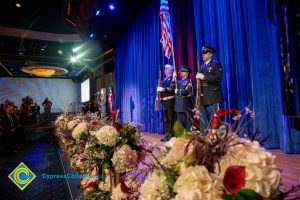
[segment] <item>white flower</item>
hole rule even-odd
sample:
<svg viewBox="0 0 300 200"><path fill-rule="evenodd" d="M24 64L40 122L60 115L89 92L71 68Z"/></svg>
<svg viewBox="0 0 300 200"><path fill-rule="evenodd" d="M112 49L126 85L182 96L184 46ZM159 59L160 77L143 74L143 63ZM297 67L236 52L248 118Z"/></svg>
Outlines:
<svg viewBox="0 0 300 200"><path fill-rule="evenodd" d="M123 192L122 192L121 188L121 184L119 183L115 188L112 193L111 198L113 200L118 200L127 199L128 195L129 194L127 194Z"/></svg>
<svg viewBox="0 0 300 200"><path fill-rule="evenodd" d="M104 126L97 131L91 131L91 134L96 136L95 137L99 140L97 141L101 144L103 144L109 146L115 146L118 140L119 133L117 131L113 126L107 125L105 126Z"/></svg>
<svg viewBox="0 0 300 200"><path fill-rule="evenodd" d="M77 120L71 120L73 121L69 121L67 124L67 126L68 130L72 130L76 125L77 124Z"/></svg>
<svg viewBox="0 0 300 200"><path fill-rule="evenodd" d="M138 156L136 151L131 149L132 148L128 145L127 144L123 145L118 149L115 151L111 160L115 170L118 173L122 173L127 172L133 169L137 164Z"/></svg>
<svg viewBox="0 0 300 200"><path fill-rule="evenodd" d="M176 200L195 200L199 199L208 200L215 200L222 199L222 197L223 191L222 193L223 188L216 184L219 180L212 176L204 166L191 166L186 168L184 167L181 168L180 175L177 180L174 186L174 190L177 194L175 197Z"/></svg>
<svg viewBox="0 0 300 200"><path fill-rule="evenodd" d="M98 186L98 188L102 191L108 191L106 192L110 191L110 181L109 170L105 169L105 182L101 181Z"/></svg>
<svg viewBox="0 0 300 200"><path fill-rule="evenodd" d="M183 161L184 157L191 154L192 152L192 145L189 146L189 151L188 149L187 155L185 155L185 151L188 144L189 140L182 138L177 138L173 137L166 143L166 147L170 147L171 149L161 162L163 165L168 166L173 164L177 164L179 162Z"/></svg>
<svg viewBox="0 0 300 200"><path fill-rule="evenodd" d="M276 196L279 187L280 179L281 175L278 167L275 163L275 156L274 156L259 145L257 141L252 142L249 140L243 139L243 144L237 144L229 148L226 154L221 158L220 163L221 171L219 172L216 166L216 171L219 175L221 179L223 179L227 168L234 165L245 166L246 174L246 181L245 188L251 189L260 194L265 198L271 198Z"/></svg>
<svg viewBox="0 0 300 200"><path fill-rule="evenodd" d="M170 195L166 179L165 175L162 173L161 172L159 176L155 173L153 173L149 175L146 180L142 185L140 190L141 192L141 196L140 194L139 200L168 200L170 199Z"/></svg>
<svg viewBox="0 0 300 200"><path fill-rule="evenodd" d="M74 130L72 132L72 136L75 140L76 139L80 138L81 134L87 131L88 125L88 123L84 121L80 123L74 128Z"/></svg>

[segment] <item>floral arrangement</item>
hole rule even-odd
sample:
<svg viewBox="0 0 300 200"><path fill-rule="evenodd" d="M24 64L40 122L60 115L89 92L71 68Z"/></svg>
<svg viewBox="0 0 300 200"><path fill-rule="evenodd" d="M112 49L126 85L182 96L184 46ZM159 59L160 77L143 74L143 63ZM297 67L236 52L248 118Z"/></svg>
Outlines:
<svg viewBox="0 0 300 200"><path fill-rule="evenodd" d="M257 132L244 134L249 124L248 120L255 119L255 113L247 107L243 111L233 110L219 110L212 119L209 127L205 127L204 131L195 126L191 132L187 132L180 124L176 122L174 128L175 137L171 138L162 149L141 139L140 127L129 123L122 125L116 121L117 112L112 112L111 118L101 118L96 114L77 115L66 113L59 116L56 121L56 133L59 138L73 169L82 174L95 174L95 177L81 180L81 185L84 189L85 199L142 200L223 200L297 199L300 187L296 186L285 192L279 190L281 175L280 171L275 162L275 157L261 146L268 138L268 136ZM222 120L230 114L232 122L228 123Z"/></svg>
<svg viewBox="0 0 300 200"><path fill-rule="evenodd" d="M260 145L268 138L268 136L256 133L244 134L245 124L246 120L255 118L255 113L246 107L244 111L230 110L219 110L211 121L209 129L207 129L207 135L202 135L198 128L194 128L191 132L187 132L180 124L176 122L174 127L175 135L171 140L167 142L160 158L152 154L151 161L152 169L149 173L140 190L140 200L153 200L157 199L164 200L170 199L177 200L219 200L223 199L227 200L274 199L281 199L289 194L281 195L284 193L279 191L281 173L278 167L275 163L275 157ZM221 120L228 115L233 116L230 124Z"/></svg>
<svg viewBox="0 0 300 200"><path fill-rule="evenodd" d="M138 195L138 190L141 184L138 178L132 175L132 172L137 169L138 164L144 159L145 154L143 149L145 142L142 141L140 134L140 127L129 123L122 125L116 121L118 111L113 111L111 118L102 118L97 114L86 113L86 115L78 114L73 114L65 112L58 117L55 123L56 127L56 133L67 157L70 161L72 169L82 174L89 174L94 176L82 179L81 185L84 189L85 199L137 199Z"/></svg>

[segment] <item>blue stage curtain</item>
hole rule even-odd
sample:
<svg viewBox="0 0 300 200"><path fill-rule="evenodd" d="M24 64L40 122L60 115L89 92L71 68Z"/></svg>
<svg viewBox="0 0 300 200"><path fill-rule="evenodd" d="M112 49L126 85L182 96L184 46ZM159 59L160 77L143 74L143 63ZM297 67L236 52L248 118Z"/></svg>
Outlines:
<svg viewBox="0 0 300 200"><path fill-rule="evenodd" d="M251 102L257 117L253 125L261 131L272 135L266 144L267 148L282 148L284 151L292 153L300 152L300 135L296 131L291 129L287 119L283 114L282 75L280 63L280 41L276 24L272 24L268 19L270 8L268 0L248 0L244 1L236 0L210 0L204 1L194 0L194 11L197 49L200 53L202 45L207 44L215 47L217 52L216 57L223 64L223 91L225 99L224 107L237 108L242 109Z"/></svg>
<svg viewBox="0 0 300 200"><path fill-rule="evenodd" d="M159 1L156 1L156 3L152 3L149 7L144 9L138 17L122 34L117 42L116 51L116 105L121 111L120 116L122 122L131 121L135 123L142 124L144 131L159 133L163 133L163 117L162 112L155 112L154 109L156 93L156 89L159 71L160 58L162 54L160 42L160 34Z"/></svg>

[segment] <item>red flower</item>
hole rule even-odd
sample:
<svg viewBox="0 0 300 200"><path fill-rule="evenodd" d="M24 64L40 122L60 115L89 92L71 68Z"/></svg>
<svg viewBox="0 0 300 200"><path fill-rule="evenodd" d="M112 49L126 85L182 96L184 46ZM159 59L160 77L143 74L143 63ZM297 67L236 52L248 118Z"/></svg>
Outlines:
<svg viewBox="0 0 300 200"><path fill-rule="evenodd" d="M96 126L101 126L101 123L97 121L93 121L92 120L91 125Z"/></svg>
<svg viewBox="0 0 300 200"><path fill-rule="evenodd" d="M245 167L243 166L231 166L227 168L223 181L224 186L228 192L232 193L236 193L240 191L245 185Z"/></svg>
<svg viewBox="0 0 300 200"><path fill-rule="evenodd" d="M211 119L210 124L211 128L214 129L218 129L220 125L220 119L217 117L215 116Z"/></svg>
<svg viewBox="0 0 300 200"><path fill-rule="evenodd" d="M216 111L215 115L218 117L222 119L228 115L236 115L240 112L238 110L234 109L218 109L220 110Z"/></svg>
<svg viewBox="0 0 300 200"><path fill-rule="evenodd" d="M98 187L95 183L91 182L89 183L87 183L89 184L85 186L84 189L92 188L95 189Z"/></svg>
<svg viewBox="0 0 300 200"><path fill-rule="evenodd" d="M126 185L125 181L125 177L123 176L122 175L120 183L121 191L125 193L132 194L131 189Z"/></svg>
<svg viewBox="0 0 300 200"><path fill-rule="evenodd" d="M116 122L113 124L113 125L115 129L119 132L123 127L120 123Z"/></svg>

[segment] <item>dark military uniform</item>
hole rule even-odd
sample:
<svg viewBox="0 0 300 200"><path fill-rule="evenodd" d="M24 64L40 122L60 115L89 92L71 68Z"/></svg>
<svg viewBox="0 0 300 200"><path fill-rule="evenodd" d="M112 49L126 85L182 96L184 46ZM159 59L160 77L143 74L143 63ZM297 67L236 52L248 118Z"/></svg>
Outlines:
<svg viewBox="0 0 300 200"><path fill-rule="evenodd" d="M193 108L192 97L193 90L192 81L189 77L188 77L184 79L180 79L177 81L178 87L178 91L176 95L175 93L175 101L174 110L176 113L176 120L180 122L187 131L190 131L192 125L191 116L191 112ZM172 82L172 88L175 88L175 84L176 83ZM183 68L185 67L187 66L183 66Z"/></svg>
<svg viewBox="0 0 300 200"><path fill-rule="evenodd" d="M164 89L165 90L161 92L161 99L163 103L164 120L165 134L165 139L167 139L167 140L173 136L173 127L175 118L174 109L174 104L175 98L174 93L174 89L171 88L171 83L173 79L173 76L169 76L171 77L166 77L162 82L162 86Z"/></svg>
<svg viewBox="0 0 300 200"><path fill-rule="evenodd" d="M206 132L210 126L210 121L214 115L214 114L219 108L219 104L223 101L223 97L221 88L222 72L221 64L217 61L215 61L211 60L208 64L204 64L202 65L200 70L201 72L204 76L204 80L202 80L201 89L202 95L201 93L202 101L201 99L202 104L201 113L202 117L200 119L200 126L203 133L206 134Z"/></svg>
<svg viewBox="0 0 300 200"><path fill-rule="evenodd" d="M222 73L222 69L221 64L217 61L215 61L211 60L207 65L205 64L201 65L201 69L200 70L202 74L203 74L205 79L203 80L201 86L203 87L201 88L202 94L202 99L201 101L203 106L206 106L223 102L223 97L221 87Z"/></svg>

